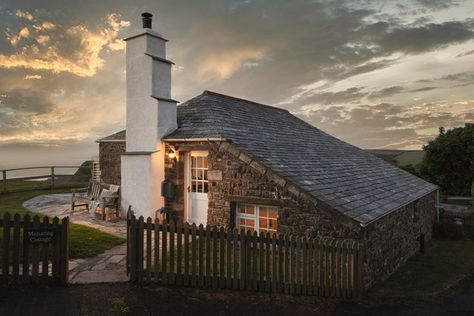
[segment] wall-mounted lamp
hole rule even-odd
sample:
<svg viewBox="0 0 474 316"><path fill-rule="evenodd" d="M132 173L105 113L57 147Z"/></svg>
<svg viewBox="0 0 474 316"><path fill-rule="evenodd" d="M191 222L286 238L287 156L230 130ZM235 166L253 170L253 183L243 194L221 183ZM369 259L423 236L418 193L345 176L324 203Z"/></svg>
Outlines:
<svg viewBox="0 0 474 316"><path fill-rule="evenodd" d="M176 157L176 153L174 151L170 151L169 153L168 151L168 157L171 159L175 159Z"/></svg>

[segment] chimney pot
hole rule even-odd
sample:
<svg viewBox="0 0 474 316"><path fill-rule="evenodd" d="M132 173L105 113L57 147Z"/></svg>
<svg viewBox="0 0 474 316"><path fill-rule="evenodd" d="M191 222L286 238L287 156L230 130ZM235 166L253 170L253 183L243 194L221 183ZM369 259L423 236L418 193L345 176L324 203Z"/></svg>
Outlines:
<svg viewBox="0 0 474 316"><path fill-rule="evenodd" d="M151 29L152 27L152 16L154 16L150 13L147 12L143 13L142 14L142 20L143 28L146 28Z"/></svg>

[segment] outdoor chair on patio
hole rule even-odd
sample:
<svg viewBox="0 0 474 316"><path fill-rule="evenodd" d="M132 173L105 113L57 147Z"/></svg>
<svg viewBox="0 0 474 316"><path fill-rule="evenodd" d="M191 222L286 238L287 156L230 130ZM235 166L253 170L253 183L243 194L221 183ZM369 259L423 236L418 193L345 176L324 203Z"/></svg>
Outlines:
<svg viewBox="0 0 474 316"><path fill-rule="evenodd" d="M99 213L101 214L102 220L106 220L108 214L109 214L111 210L116 218L120 217L120 188L118 185L114 185L110 184L107 189L104 188L101 192L98 198L90 202L89 207L89 213L92 215ZM96 210L99 209L99 212Z"/></svg>
<svg viewBox="0 0 474 316"><path fill-rule="evenodd" d="M104 188L108 188L108 185L106 184L91 180L87 188L75 189L72 190L71 210L74 211L75 207L85 206L89 210L90 203L98 198Z"/></svg>

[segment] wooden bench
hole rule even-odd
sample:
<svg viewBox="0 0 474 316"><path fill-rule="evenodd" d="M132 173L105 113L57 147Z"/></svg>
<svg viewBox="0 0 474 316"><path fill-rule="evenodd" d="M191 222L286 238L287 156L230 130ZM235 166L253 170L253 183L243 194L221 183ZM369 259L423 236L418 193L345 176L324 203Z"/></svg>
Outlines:
<svg viewBox="0 0 474 316"><path fill-rule="evenodd" d="M100 208L103 221L106 219L107 211L111 209L115 212L115 216L120 217L120 192L118 191L112 196L104 198L100 201L102 191L109 189L111 185L106 183L102 183L95 181L90 181L88 187L80 189L72 190L71 210L73 210L77 207L82 206L86 206L87 210L91 212L90 208L91 202L95 201L98 203L94 203L96 209L99 205Z"/></svg>

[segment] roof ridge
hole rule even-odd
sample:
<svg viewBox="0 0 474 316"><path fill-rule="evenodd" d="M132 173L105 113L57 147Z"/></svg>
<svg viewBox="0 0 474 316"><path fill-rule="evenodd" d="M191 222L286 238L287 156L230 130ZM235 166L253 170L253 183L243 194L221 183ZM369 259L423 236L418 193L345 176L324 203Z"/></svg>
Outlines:
<svg viewBox="0 0 474 316"><path fill-rule="evenodd" d="M289 113L289 111L288 110L272 106L260 103L246 99L236 97L223 94L212 91L206 90L202 93L205 95L212 95L225 98L243 102L250 103L254 105L260 106Z"/></svg>

